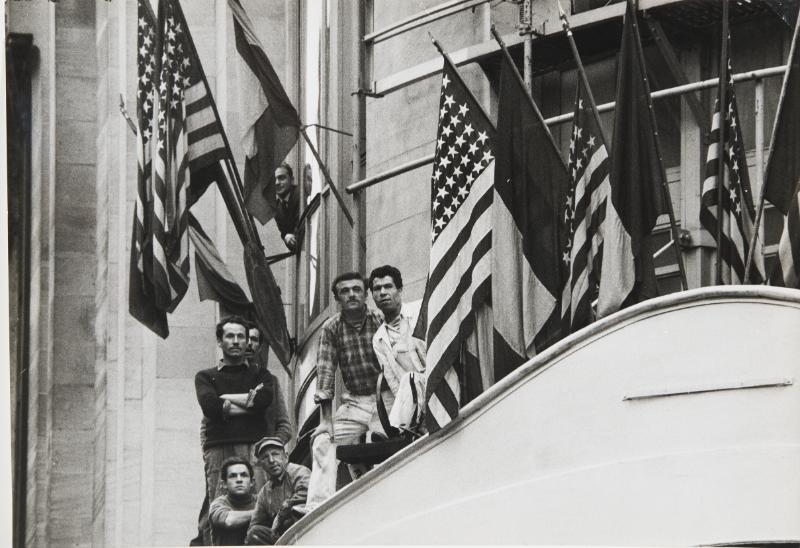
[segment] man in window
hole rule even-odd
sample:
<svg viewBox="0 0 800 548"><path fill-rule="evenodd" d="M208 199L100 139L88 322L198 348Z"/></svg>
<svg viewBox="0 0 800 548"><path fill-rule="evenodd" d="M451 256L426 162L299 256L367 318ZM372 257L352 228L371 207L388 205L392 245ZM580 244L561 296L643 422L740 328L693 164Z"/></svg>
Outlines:
<svg viewBox="0 0 800 548"><path fill-rule="evenodd" d="M282 163L275 171L276 210L275 219L282 238L287 248L292 251L297 251L303 236L303 231L297 229L300 213L300 197L299 189L294 180L292 168L286 163Z"/></svg>
<svg viewBox="0 0 800 548"><path fill-rule="evenodd" d="M247 531L254 513L255 501L252 490L253 467L249 461L240 457L231 457L222 462L221 473L227 491L212 501L209 511L209 518L211 522L213 545L240 545L244 543Z"/></svg>

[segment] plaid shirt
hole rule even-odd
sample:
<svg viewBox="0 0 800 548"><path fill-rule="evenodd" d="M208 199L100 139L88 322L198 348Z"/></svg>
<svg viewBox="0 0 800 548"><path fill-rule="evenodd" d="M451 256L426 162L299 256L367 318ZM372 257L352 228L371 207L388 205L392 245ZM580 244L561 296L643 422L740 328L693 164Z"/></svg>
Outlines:
<svg viewBox="0 0 800 548"><path fill-rule="evenodd" d="M345 321L340 313L331 318L323 325L317 357L317 394L320 399L332 399L334 388L334 376L336 368L340 367L344 383L348 391L354 395L369 395L375 393L380 368L371 340L384 319L379 311L367 308L365 318L360 325L354 326Z"/></svg>

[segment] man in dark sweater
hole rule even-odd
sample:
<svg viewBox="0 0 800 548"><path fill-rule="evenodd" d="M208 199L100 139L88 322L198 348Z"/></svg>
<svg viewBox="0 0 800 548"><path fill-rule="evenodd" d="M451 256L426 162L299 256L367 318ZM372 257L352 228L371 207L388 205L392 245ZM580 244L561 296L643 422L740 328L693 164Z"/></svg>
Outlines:
<svg viewBox="0 0 800 548"><path fill-rule="evenodd" d="M234 316L222 320L216 327L217 344L222 351L222 358L217 366L197 373L195 379L196 395L206 421L203 448L206 478L206 488L209 502L215 500L220 493L220 470L225 459L234 456L242 457L252 465L255 461L252 445L268 432L265 409L273 402L275 390L273 377L266 369L249 363L246 358L246 352L249 323L242 318ZM211 531L207 528L203 536L207 540Z"/></svg>

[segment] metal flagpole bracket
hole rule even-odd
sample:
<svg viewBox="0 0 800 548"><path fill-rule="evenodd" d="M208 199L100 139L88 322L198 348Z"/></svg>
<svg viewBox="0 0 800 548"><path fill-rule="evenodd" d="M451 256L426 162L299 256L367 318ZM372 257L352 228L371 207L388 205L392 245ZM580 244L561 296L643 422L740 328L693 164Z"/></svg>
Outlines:
<svg viewBox="0 0 800 548"><path fill-rule="evenodd" d="M366 89L360 88L355 91L351 92L351 96L357 95L360 96L374 98L384 98L386 94L382 93L374 92L370 89Z"/></svg>

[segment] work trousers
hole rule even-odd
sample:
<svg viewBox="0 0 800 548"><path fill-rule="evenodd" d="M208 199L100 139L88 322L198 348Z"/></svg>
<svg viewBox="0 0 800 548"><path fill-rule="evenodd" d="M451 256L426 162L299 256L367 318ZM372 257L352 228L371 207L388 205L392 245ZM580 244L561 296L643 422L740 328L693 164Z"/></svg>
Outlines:
<svg viewBox="0 0 800 548"><path fill-rule="evenodd" d="M309 481L309 487L306 507L311 510L332 496L336 490L337 471L339 462L336 458L336 446L357 443L360 435L368 431L383 432L377 412L375 395L367 395L361 396L344 393L333 417L333 441L326 432L315 434L312 440L312 471Z"/></svg>

